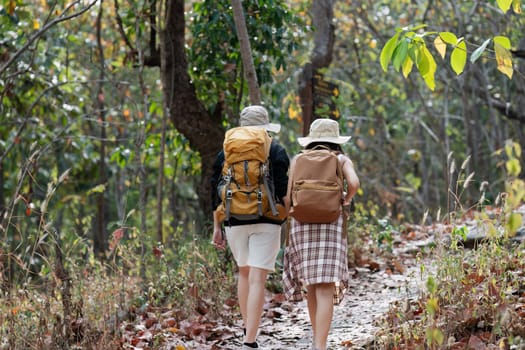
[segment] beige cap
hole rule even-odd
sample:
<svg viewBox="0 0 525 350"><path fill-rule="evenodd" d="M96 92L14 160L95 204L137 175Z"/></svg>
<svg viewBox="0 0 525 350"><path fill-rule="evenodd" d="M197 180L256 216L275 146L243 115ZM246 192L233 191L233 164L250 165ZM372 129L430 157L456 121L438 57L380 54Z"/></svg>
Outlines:
<svg viewBox="0 0 525 350"><path fill-rule="evenodd" d="M240 126L255 126L260 127L272 132L277 133L279 132L281 127L280 124L270 123L267 110L263 106L257 105L253 105L244 108L240 114Z"/></svg>

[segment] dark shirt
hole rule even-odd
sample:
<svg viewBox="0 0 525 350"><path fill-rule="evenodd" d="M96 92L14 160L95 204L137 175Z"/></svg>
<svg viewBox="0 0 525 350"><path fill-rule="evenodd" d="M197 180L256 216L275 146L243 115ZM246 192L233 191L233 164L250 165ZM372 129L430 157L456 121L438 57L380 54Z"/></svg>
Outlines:
<svg viewBox="0 0 525 350"><path fill-rule="evenodd" d="M270 173L274 183L275 195L277 202L282 204L287 191L288 177L288 172L290 161L285 149L280 144L275 141L272 141L270 149L269 159L270 167ZM210 183L211 183L211 197L212 203L214 210L221 202L217 190L217 186L221 177L224 160L224 152L221 150L217 155L213 167L213 172ZM255 220L240 220L233 218L232 218L224 224L233 226L238 225L260 223L276 223L269 219L262 218Z"/></svg>

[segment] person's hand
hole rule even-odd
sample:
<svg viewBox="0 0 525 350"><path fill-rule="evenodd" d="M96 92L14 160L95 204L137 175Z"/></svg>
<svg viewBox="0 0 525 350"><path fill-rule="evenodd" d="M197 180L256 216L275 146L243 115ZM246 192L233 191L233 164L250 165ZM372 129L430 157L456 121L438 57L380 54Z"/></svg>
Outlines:
<svg viewBox="0 0 525 350"><path fill-rule="evenodd" d="M225 249L226 245L226 241L221 227L215 227L214 230L212 239L212 243L217 249L221 249L221 250Z"/></svg>

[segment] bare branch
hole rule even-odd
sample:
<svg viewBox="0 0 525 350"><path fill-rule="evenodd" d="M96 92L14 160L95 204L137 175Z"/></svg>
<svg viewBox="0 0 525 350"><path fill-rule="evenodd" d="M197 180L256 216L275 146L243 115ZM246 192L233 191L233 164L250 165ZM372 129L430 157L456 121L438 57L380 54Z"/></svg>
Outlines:
<svg viewBox="0 0 525 350"><path fill-rule="evenodd" d="M493 97L489 99L490 105L500 112L501 114L505 116L509 119L518 121L522 124L525 124L525 112L521 110L521 112L514 108L510 102L506 102Z"/></svg>
<svg viewBox="0 0 525 350"><path fill-rule="evenodd" d="M135 47L133 47L133 46L126 34L124 30L123 25L122 19L119 14L119 4L118 0L114 0L115 14L115 16L117 24L118 29L121 36L126 44L126 46L132 51L130 52L135 52L137 51Z"/></svg>

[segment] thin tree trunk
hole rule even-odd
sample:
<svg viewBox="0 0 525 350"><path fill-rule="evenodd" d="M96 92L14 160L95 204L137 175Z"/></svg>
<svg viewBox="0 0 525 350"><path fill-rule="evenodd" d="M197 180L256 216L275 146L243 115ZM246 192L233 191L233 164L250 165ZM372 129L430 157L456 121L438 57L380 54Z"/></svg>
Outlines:
<svg viewBox="0 0 525 350"><path fill-rule="evenodd" d="M234 17L234 20L240 45L241 58L243 63L245 77L248 84L250 100L251 104L261 104L261 97L256 72L254 67L252 53L248 34L245 20L244 11L240 0L232 0L232 5Z"/></svg>
<svg viewBox="0 0 525 350"><path fill-rule="evenodd" d="M72 286L70 274L64 265L62 249L62 245L59 233L53 229L52 231L47 233L53 236L54 240L55 256L55 263L54 274L61 282L61 288L58 289L62 300L63 316L56 325L53 334L53 343L56 348L68 349L72 334L72 322L74 316L72 312L73 308L72 301L72 295L71 288Z"/></svg>
<svg viewBox="0 0 525 350"><path fill-rule="evenodd" d="M138 133L135 144L135 148L137 163L137 168L139 180L139 200L140 222L140 236L145 237L140 240L140 276L142 281L146 281L146 269L145 262L146 248L145 244L147 232L147 218L146 214L147 192L147 176L142 159L141 154L145 140L145 127L146 123L143 123ZM138 78L143 100L142 107L142 111L145 120L149 120L149 108L148 110L149 100L148 89L144 80L144 58L143 51L139 49L138 51L139 71ZM138 20L136 23L136 32L140 30ZM144 291L147 285L142 285Z"/></svg>
<svg viewBox="0 0 525 350"><path fill-rule="evenodd" d="M105 77L105 61L101 35L101 31L103 11L104 7L103 0L101 0L98 14L96 24L97 45L100 64L100 70L96 102L98 113L98 119L100 128L99 169L99 174L98 185L106 185L106 166L105 162L106 154L106 133L104 105L104 90L103 86ZM107 234L106 229L107 225L106 210L107 205L106 200L105 191L100 191L97 196L97 213L94 230L94 252L99 258L103 259L107 244Z"/></svg>
<svg viewBox="0 0 525 350"><path fill-rule="evenodd" d="M168 111L165 112L162 118L161 135L160 148L159 163L157 185L157 241L164 244L163 235L163 203L164 193L163 189L164 181L165 150L167 120L168 116Z"/></svg>
<svg viewBox="0 0 525 350"><path fill-rule="evenodd" d="M2 218L3 217L6 210L5 203L5 199L4 184L5 180L4 173L3 160L0 160L0 218ZM1 219L0 222L2 221Z"/></svg>

